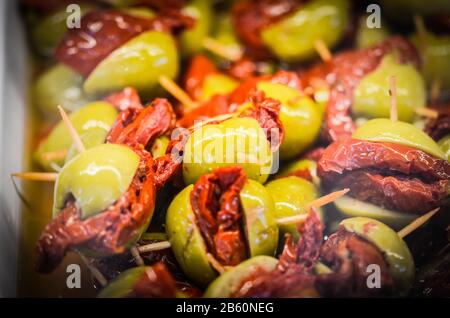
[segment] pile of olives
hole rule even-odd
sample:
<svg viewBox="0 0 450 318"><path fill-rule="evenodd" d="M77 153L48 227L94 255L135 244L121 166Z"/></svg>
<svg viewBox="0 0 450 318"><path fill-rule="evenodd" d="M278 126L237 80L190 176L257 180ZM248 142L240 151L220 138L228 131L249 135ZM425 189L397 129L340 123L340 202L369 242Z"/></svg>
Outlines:
<svg viewBox="0 0 450 318"><path fill-rule="evenodd" d="M450 100L450 32L444 25L436 27L438 13L450 15L450 7L439 1L428 2L396 0L380 1L382 16L379 29L370 27L368 20L373 18L361 2L347 0L275 1L257 0L229 1L187 0L173 1L101 0L80 3L81 28L68 29L66 22L70 14L64 0L45 5L30 0L23 3L36 68L30 98L38 126L31 158L39 172L56 175L52 216L38 243L38 259L51 261L55 267L70 249L97 260L121 257L127 260L105 287L95 280L100 297L232 297L259 275L306 275L315 279L340 274L319 255L311 263L312 270L304 272L300 263L287 268L283 254L308 239L306 220L311 211L317 212L325 242L331 235L355 236L381 255L398 296L406 296L415 282L415 258L418 254L433 258L433 251L411 250L399 231L429 210L407 211L393 209L385 203L403 195L395 183L424 185L404 192L432 191L433 208L447 209L450 186L450 126L445 116ZM368 183L346 184L350 191L324 207L320 197L341 189L341 178L354 171L379 179L396 179L378 183L381 194ZM213 244L233 255L232 234L245 248L238 264L226 264L216 257L206 230L227 235ZM408 171L382 151L361 150L356 154L343 148L350 139L357 143L375 143L398 153ZM443 131L434 141L423 129L435 119ZM224 171L240 169L242 183L231 183ZM201 218L197 210L198 196L208 203ZM328 126L340 127L343 134L329 137ZM57 120L59 104L68 114L68 120ZM159 239L152 243L143 243L142 237L158 234ZM378 164L356 167L357 158ZM165 249L171 257L159 257L160 249ZM398 7L411 12L398 17ZM356 281L368 273L352 273ZM82 153L74 135L84 145ZM165 103L165 114L156 104ZM201 195L193 191L202 185ZM436 226L442 232L447 223ZM322 296L318 287L313 295ZM339 176L330 180L331 173Z"/></svg>

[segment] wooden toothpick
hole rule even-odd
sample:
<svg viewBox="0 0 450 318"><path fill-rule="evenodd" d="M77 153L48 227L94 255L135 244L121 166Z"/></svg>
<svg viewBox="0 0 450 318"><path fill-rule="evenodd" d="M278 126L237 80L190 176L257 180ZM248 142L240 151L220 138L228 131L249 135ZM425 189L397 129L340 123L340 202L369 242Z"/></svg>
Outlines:
<svg viewBox="0 0 450 318"><path fill-rule="evenodd" d="M331 61L332 57L332 54L329 49L325 42L321 39L316 39L314 42L314 46L321 59L325 62L327 62Z"/></svg>
<svg viewBox="0 0 450 318"><path fill-rule="evenodd" d="M417 218L405 227L396 233L400 236L399 237L403 238L405 237L421 226L429 220L432 216L438 212L440 208L438 207L423 215Z"/></svg>
<svg viewBox="0 0 450 318"><path fill-rule="evenodd" d="M416 31L418 35L419 41L419 47L422 52L427 48L427 38L426 40L427 35L427 31L422 17L418 15L415 15L414 18L414 23Z"/></svg>
<svg viewBox="0 0 450 318"><path fill-rule="evenodd" d="M216 40L208 37L203 40L203 47L206 49L223 58L233 62L239 61L242 58L243 54L242 50L238 49L232 49L223 45L223 44Z"/></svg>
<svg viewBox="0 0 450 318"><path fill-rule="evenodd" d="M179 101L185 108L186 109L191 109L196 107L197 103L192 100L188 94L171 79L166 76L160 76L158 81L160 85Z"/></svg>
<svg viewBox="0 0 450 318"><path fill-rule="evenodd" d="M134 258L137 265L140 266L145 266L145 265L144 261L140 255L140 254L137 247L135 246L133 246L130 250L131 253Z"/></svg>
<svg viewBox="0 0 450 318"><path fill-rule="evenodd" d="M334 201L346 194L350 189L347 188L342 190L336 191L329 194L321 197L307 204L305 210L307 211L312 208L318 208ZM277 225L283 225L300 223L305 221L308 215L307 213L297 215L288 217L286 217L277 219Z"/></svg>
<svg viewBox="0 0 450 318"><path fill-rule="evenodd" d="M436 119L437 118L439 114L438 111L430 108L424 107L419 107L414 109L415 112L418 116L432 119Z"/></svg>
<svg viewBox="0 0 450 318"><path fill-rule="evenodd" d="M12 173L11 176L14 177L20 178L25 180L36 181L51 182L55 182L58 176L58 173L37 172L22 172L18 173Z"/></svg>
<svg viewBox="0 0 450 318"><path fill-rule="evenodd" d="M58 105L58 109L62 118L62 119L66 126L73 141L74 142L78 152L81 153L85 151L85 148L83 143L81 139L65 111L61 106L62 105Z"/></svg>
<svg viewBox="0 0 450 318"><path fill-rule="evenodd" d="M47 161L64 159L66 156L68 151L66 150L60 150L58 151L46 152L41 154L42 159Z"/></svg>
<svg viewBox="0 0 450 318"><path fill-rule="evenodd" d="M170 242L168 241L163 241L159 242L143 245L137 247L138 252L140 253L144 253L161 250L170 248L171 246Z"/></svg>
<svg viewBox="0 0 450 318"><path fill-rule="evenodd" d="M93 266L87 258L82 253L78 251L77 253L88 268L97 281L101 284L102 287L106 286L108 282L101 272L94 266Z"/></svg>

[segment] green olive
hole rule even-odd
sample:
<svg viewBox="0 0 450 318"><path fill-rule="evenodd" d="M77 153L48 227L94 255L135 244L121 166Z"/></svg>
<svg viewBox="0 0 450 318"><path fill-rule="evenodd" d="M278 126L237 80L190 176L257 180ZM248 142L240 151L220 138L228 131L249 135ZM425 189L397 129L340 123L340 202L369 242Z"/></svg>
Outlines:
<svg viewBox="0 0 450 318"><path fill-rule="evenodd" d="M326 108L327 103L328 105L329 97L329 93L330 93L329 89L324 87L325 88L317 88L315 89L313 97L314 97L314 100L317 104L319 108L320 112L322 116L324 115Z"/></svg>
<svg viewBox="0 0 450 318"><path fill-rule="evenodd" d="M127 14L132 16L150 19L151 19L157 16L156 15L154 11L148 8L144 7L125 7L127 8L122 8L121 11Z"/></svg>
<svg viewBox="0 0 450 318"><path fill-rule="evenodd" d="M181 51L183 55L188 56L202 51L204 39L209 35L213 18L212 2L208 0L192 0L182 9L182 13L192 17L195 19L195 23L193 27L181 33L180 40Z"/></svg>
<svg viewBox="0 0 450 318"><path fill-rule="evenodd" d="M101 62L96 67L89 76L84 83L84 90L88 93L107 93L112 91L119 90L127 86L131 86L137 89L141 93L145 95L151 94L158 86L158 78L163 75L173 79L178 74L178 51L174 40L170 34L157 31L147 31L135 37L111 53Z"/></svg>
<svg viewBox="0 0 450 318"><path fill-rule="evenodd" d="M245 171L248 177L261 183L266 181L271 171L272 163L272 156L270 145L264 132L257 121L251 118L232 118L217 124L207 124L196 130L189 137L184 148L183 161L183 177L186 184L193 184L203 175L212 172L215 168L239 164Z"/></svg>
<svg viewBox="0 0 450 318"><path fill-rule="evenodd" d="M446 35L440 36L427 32L422 45L421 38L417 35L412 36L412 42L415 44L421 55L422 61L422 73L429 87L435 80L439 80L442 88L445 89L450 89L450 72L447 71L450 69L450 36Z"/></svg>
<svg viewBox="0 0 450 318"><path fill-rule="evenodd" d="M333 48L343 36L349 19L349 2L346 0L314 0L306 4L292 14L278 22L272 24L261 31L261 37L266 46L272 51L275 56L284 61L290 62L308 59L316 56L316 51L314 47L314 43L317 39L321 39L329 48Z"/></svg>
<svg viewBox="0 0 450 318"><path fill-rule="evenodd" d="M448 135L442 138L438 141L438 144L445 154L446 156L447 161L450 161L450 135Z"/></svg>
<svg viewBox="0 0 450 318"><path fill-rule="evenodd" d="M431 155L441 159L446 159L445 154L435 141L429 137L426 133L411 124L399 121L391 121L390 119L381 118L368 121L357 129L353 134L353 138L378 142L389 142L403 145L415 148L423 151Z"/></svg>
<svg viewBox="0 0 450 318"><path fill-rule="evenodd" d="M166 136L160 136L162 137L158 137L153 143L151 149L151 151L153 158L157 158L163 156L166 152L166 150L170 141L170 139Z"/></svg>
<svg viewBox="0 0 450 318"><path fill-rule="evenodd" d="M390 118L391 100L389 93L390 77L394 75L396 79L397 95L397 102L398 118L403 121L412 122L415 114L414 109L420 107L425 107L426 99L426 92L424 80L420 74L413 65L397 63L394 55L391 54L384 57L379 65L375 70L364 77L357 86L354 93L354 98L352 110L355 115L372 118Z"/></svg>
<svg viewBox="0 0 450 318"><path fill-rule="evenodd" d="M316 187L320 187L320 180L318 176L317 175L317 164L315 161L307 159L301 159L289 163L283 166L279 172L277 173L277 177L286 177L292 175L290 174L295 174L295 172L302 170L308 170L312 178L313 183Z"/></svg>
<svg viewBox="0 0 450 318"><path fill-rule="evenodd" d="M88 149L104 143L108 134L108 130L104 129L96 129L94 130L88 131L80 135L80 138L86 150L87 149ZM72 144L68 150L66 155L65 158L65 163L69 162L72 158L76 156L79 152L75 143L72 143Z"/></svg>
<svg viewBox="0 0 450 318"><path fill-rule="evenodd" d="M241 206L244 212L244 225L246 237L248 244L250 256L263 255L274 255L278 242L279 233L276 221L276 213L274 203L272 197L265 187L259 183L252 180L249 180L240 193Z"/></svg>
<svg viewBox="0 0 450 318"><path fill-rule="evenodd" d="M134 288L140 279L146 275L151 268L150 266L140 266L138 267L131 268L123 272L115 278L103 289L101 291L98 296L98 298L126 298L134 295ZM175 295L177 297L186 297L182 292L177 291ZM166 292L163 289L162 292Z"/></svg>
<svg viewBox="0 0 450 318"><path fill-rule="evenodd" d="M238 288L242 287L243 283L247 280L254 277L262 272L270 272L276 269L278 261L277 259L269 256L256 256L245 261L224 273L214 280L208 287L204 294L205 298L231 298L235 292L236 293Z"/></svg>
<svg viewBox="0 0 450 318"><path fill-rule="evenodd" d="M63 207L68 195L72 195L81 211L81 215L83 219L91 216L100 213L116 201L129 187L139 165L139 156L132 150L126 146L114 144L102 144L87 150L76 156L65 165L59 174L55 186L54 203L53 212L56 216Z"/></svg>
<svg viewBox="0 0 450 318"><path fill-rule="evenodd" d="M56 47L67 31L67 20L73 12L67 12L65 5L63 7L41 19L31 30L31 38L33 45L39 53L45 56L51 57ZM79 5L81 16L94 9L94 6L84 5Z"/></svg>
<svg viewBox="0 0 450 318"><path fill-rule="evenodd" d="M60 105L69 110L73 111L93 100L92 97L84 93L82 85L84 80L82 76L69 68L61 64L57 64L46 71L38 77L33 87L33 101L38 108L46 114L54 117L57 116L57 106Z"/></svg>
<svg viewBox="0 0 450 318"><path fill-rule="evenodd" d="M190 203L190 194L194 185L190 185L177 195L168 208L166 219L166 230L175 256L183 271L188 277L201 286L205 286L217 276L217 274L210 264L207 258L207 248L201 233L196 224L195 220L195 216ZM250 256L263 255L274 255L278 241L278 228L276 224L273 201L270 195L262 185L252 180L248 180L240 194L240 198L243 214L242 218L244 226L245 237L248 244Z"/></svg>
<svg viewBox="0 0 450 318"><path fill-rule="evenodd" d="M280 118L283 124L285 131L284 140L280 148L280 155L281 159L288 159L298 155L312 145L315 141L319 133L321 124L321 112L318 105L314 103L314 101L308 97L302 96L298 90L282 84L274 83L267 81L262 81L257 84L257 89L263 91L267 97L273 98L278 100L282 103Z"/></svg>
<svg viewBox="0 0 450 318"><path fill-rule="evenodd" d="M272 196L275 206L276 219L307 213L306 205L318 197L318 191L312 183L304 179L294 176L290 176L274 180L266 184L266 189ZM294 223L289 225L281 225L279 228L282 233L290 233L296 241L299 237L297 227Z"/></svg>
<svg viewBox="0 0 450 318"><path fill-rule="evenodd" d="M180 192L172 201L167 211L166 220L166 229L173 252L181 268L185 274L197 284L201 286L205 286L217 276L215 271L210 264L206 255L206 245L198 228L195 222L194 215L190 203L190 194L193 188L192 184Z"/></svg>
<svg viewBox="0 0 450 318"><path fill-rule="evenodd" d="M215 95L219 94L220 95L225 95L233 91L240 83L229 76L223 74L217 73L209 75L205 78L203 84L201 97L201 101L205 101L208 100Z"/></svg>
<svg viewBox="0 0 450 318"><path fill-rule="evenodd" d="M390 210L380 207L376 205L358 200L349 196L343 196L333 202L338 210L341 212L344 217L366 217L375 219L386 224L394 229L399 230L401 229L413 221L417 216L413 214L404 213Z"/></svg>
<svg viewBox="0 0 450 318"><path fill-rule="evenodd" d="M135 267L127 270L122 273L113 280L99 293L98 298L125 298L132 294L134 286L141 277L146 274L147 267L143 266Z"/></svg>
<svg viewBox="0 0 450 318"><path fill-rule="evenodd" d="M410 288L414 277L415 269L414 261L406 243L400 238L396 232L386 225L376 220L364 217L356 217L343 220L340 224L342 226L349 232L355 233L377 246L383 254L389 266L389 270L392 277L402 293L406 291Z"/></svg>
<svg viewBox="0 0 450 318"><path fill-rule="evenodd" d="M381 21L381 27L369 27L368 22L368 16L362 16L359 20L359 22L356 37L356 47L362 49L371 47L377 44L389 36L390 33L384 21Z"/></svg>
<svg viewBox="0 0 450 318"><path fill-rule="evenodd" d="M232 23L231 14L220 14L215 18L214 29L212 35L214 39L230 52L239 52L243 50L242 44L240 42L234 31L234 28ZM214 55L215 60L224 62L224 60L221 56Z"/></svg>
<svg viewBox="0 0 450 318"><path fill-rule="evenodd" d="M139 0L99 0L106 3L112 6L117 7L126 7L135 5L143 1Z"/></svg>
<svg viewBox="0 0 450 318"><path fill-rule="evenodd" d="M99 139L108 133L117 116L117 111L114 106L106 102L101 101L88 104L69 115L69 119L78 133L87 143L87 147L93 146L104 141ZM62 166L65 160L65 156L55 159L50 160L46 158L46 154L64 151L68 151L72 144L72 139L64 122L60 121L53 129L50 133L39 145L34 155L35 159L44 169L51 171L54 164Z"/></svg>

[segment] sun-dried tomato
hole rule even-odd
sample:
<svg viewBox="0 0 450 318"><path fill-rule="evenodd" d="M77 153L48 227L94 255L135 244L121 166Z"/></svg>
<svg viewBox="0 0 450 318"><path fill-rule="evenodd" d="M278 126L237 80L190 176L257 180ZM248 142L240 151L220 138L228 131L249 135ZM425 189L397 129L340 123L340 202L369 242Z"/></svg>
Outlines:
<svg viewBox="0 0 450 318"><path fill-rule="evenodd" d="M209 252L224 266L232 266L238 264L247 258L246 252L247 248L242 227L242 214L239 195L247 180L244 170L238 166L234 166L216 169L213 173L202 176L194 186L190 198L191 205L196 218L196 222L205 241Z"/></svg>
<svg viewBox="0 0 450 318"><path fill-rule="evenodd" d="M403 38L398 36L394 36L370 48L353 51L349 51L338 54L329 62L321 63L317 65L305 72L301 72L300 75L303 85L313 87L329 87L330 91L324 119L325 123L322 133L324 141L334 141L341 138L349 136L355 130L355 125L351 116L351 108L353 101L354 91L361 80L369 73L375 70L385 55L395 51L399 53L400 62L405 63L411 63L417 66L419 65L419 59L418 54L413 45Z"/></svg>
<svg viewBox="0 0 450 318"><path fill-rule="evenodd" d="M384 296L390 293L394 288L393 278L390 274L389 267L382 253L376 246L353 233L347 232L344 228L340 228L337 232L331 235L322 247L321 256L321 261L331 269L331 273L318 275L316 285L321 295L325 297L353 297ZM367 283L367 277L371 274L367 272L367 267L372 264L380 265L380 280L381 288L368 288Z"/></svg>
<svg viewBox="0 0 450 318"><path fill-rule="evenodd" d="M151 19L129 15L120 11L112 10L99 10L88 13L82 17L80 28L69 29L61 42L55 52L55 56L61 63L65 64L84 76L88 76L99 63L113 51L134 37L145 31L152 30L166 31L167 32L178 31L190 26L194 23L192 19L177 12L172 10Z"/></svg>
<svg viewBox="0 0 450 318"><path fill-rule="evenodd" d="M134 285L128 297L135 298L172 298L176 297L177 290L175 281L163 263L158 263L150 267L147 267L145 273L140 277L138 279Z"/></svg>
<svg viewBox="0 0 450 318"><path fill-rule="evenodd" d="M262 41L260 33L264 28L277 21L278 21L299 7L305 1L293 0L251 0L236 2L231 11L234 29L241 40L248 48L250 55L260 59L264 59L270 56L269 52Z"/></svg>

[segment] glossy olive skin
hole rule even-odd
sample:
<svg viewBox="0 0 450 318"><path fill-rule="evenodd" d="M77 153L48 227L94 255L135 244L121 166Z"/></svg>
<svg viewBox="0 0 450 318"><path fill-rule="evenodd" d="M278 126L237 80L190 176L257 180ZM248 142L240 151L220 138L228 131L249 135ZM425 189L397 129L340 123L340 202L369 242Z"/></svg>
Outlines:
<svg viewBox="0 0 450 318"><path fill-rule="evenodd" d="M215 17L214 28L212 32L212 37L223 46L223 47L232 52L239 52L243 50L243 47L235 33L234 30L231 18L229 14L221 14ZM223 62L227 60L217 55L213 55L214 59L219 62Z"/></svg>
<svg viewBox="0 0 450 318"><path fill-rule="evenodd" d="M306 205L311 202L319 196L318 191L312 183L302 178L294 176L280 178L269 182L265 185L267 190L272 196L275 206L276 219L307 213ZM289 233L293 236L294 240L297 240L299 236L296 224L292 224L288 225L282 225L278 227L282 233Z"/></svg>
<svg viewBox="0 0 450 318"><path fill-rule="evenodd" d="M122 273L113 280L99 293L98 298L122 298L126 297L132 293L134 286L142 275L144 275L147 269L144 265L139 267L135 267L127 270Z"/></svg>
<svg viewBox="0 0 450 318"><path fill-rule="evenodd" d="M359 20L358 27L356 35L356 47L362 49L371 47L377 44L389 36L390 32L386 25L384 21L381 21L381 27L376 27L370 28L367 24L369 16L362 16Z"/></svg>
<svg viewBox="0 0 450 318"><path fill-rule="evenodd" d="M313 100L308 97L303 97L298 90L285 85L273 83L266 81L262 81L257 84L257 89L263 91L267 97L273 98L279 100L282 105L280 115L281 120L285 130L284 140L280 148L280 158L284 160L297 156L312 145L318 136L320 129L322 117L320 109L318 105Z"/></svg>
<svg viewBox="0 0 450 318"><path fill-rule="evenodd" d="M54 117L58 116L57 110L57 106L61 105L66 109L73 111L93 100L93 97L87 94L83 90L83 77L69 68L61 64L57 64L47 70L38 77L33 86L33 103L43 112L47 115Z"/></svg>
<svg viewBox="0 0 450 318"><path fill-rule="evenodd" d="M204 298L230 298L235 293L237 288L241 287L243 282L252 277L261 271L270 272L276 268L278 261L277 259L269 256L256 256L245 261L221 275L217 278L209 285L204 294Z"/></svg>
<svg viewBox="0 0 450 318"><path fill-rule="evenodd" d="M314 47L314 41L321 38L329 48L333 48L339 41L342 37L349 19L349 2L346 0L314 0L301 7L292 14L278 22L271 25L262 30L261 35L262 40L275 56L285 62L303 61L317 56Z"/></svg>
<svg viewBox="0 0 450 318"><path fill-rule="evenodd" d="M69 115L69 119L84 142L86 147L91 147L104 142L105 138L117 116L117 111L114 106L106 102L94 102L86 105ZM60 121L52 130L48 136L40 143L34 155L35 160L46 170L51 171L53 163L61 167L65 161L65 157L49 160L45 158L45 154L60 151L68 151L72 153L74 151L69 151L73 142L64 122Z"/></svg>
<svg viewBox="0 0 450 318"><path fill-rule="evenodd" d="M174 40L171 35L163 32L155 31L147 31L135 37L114 51L101 62L96 67L89 76L84 83L84 92L91 94L104 94L130 86L136 88L141 94L150 95L158 88L158 80L160 76L164 75L170 78L175 78L178 73L179 66L178 57L178 51Z"/></svg>
<svg viewBox="0 0 450 318"><path fill-rule="evenodd" d="M154 141L150 150L153 157L153 158L157 158L162 156L165 155L166 151L167 148L170 141L169 137L165 136L160 136L162 137L159 137Z"/></svg>
<svg viewBox="0 0 450 318"><path fill-rule="evenodd" d="M341 213L343 218L352 217L365 217L374 219L384 223L397 231L401 229L413 221L417 216L413 214L404 213L396 211L389 210L376 205L358 200L349 196L344 196L339 198L333 202L335 206Z"/></svg>
<svg viewBox="0 0 450 318"><path fill-rule="evenodd" d="M184 56L189 56L203 50L203 41L209 34L211 30L211 25L214 18L212 7L212 2L208 0L190 0L182 10L182 13L192 17L196 20L195 24L192 28L182 32L180 36L180 50Z"/></svg>
<svg viewBox="0 0 450 318"><path fill-rule="evenodd" d="M183 160L183 179L186 184L193 184L203 175L212 172L215 168L239 164L245 171L249 179L253 179L263 184L266 181L271 171L272 163L272 155L269 143L264 132L257 121L251 118L231 118L219 124L207 124L196 130L189 136L184 149Z"/></svg>
<svg viewBox="0 0 450 318"><path fill-rule="evenodd" d="M31 38L34 47L39 54L50 57L52 56L54 50L64 35L67 30L67 21L69 17L73 19L73 12L66 12L66 5L61 8L44 17L35 25L33 27L31 31ZM95 9L93 6L82 4L79 7L81 16Z"/></svg>
<svg viewBox="0 0 450 318"><path fill-rule="evenodd" d="M229 76L224 74L216 73L217 74L212 74L208 76L204 79L201 96L201 101L206 101L215 95L225 95L232 92L240 83Z"/></svg>
<svg viewBox="0 0 450 318"><path fill-rule="evenodd" d="M207 258L207 248L200 231L195 222L195 216L190 203L190 194L194 185L190 185L177 195L172 202L167 210L166 223L166 229L174 254L184 273L197 284L203 287L207 286L217 275L216 271L211 266ZM245 232L245 236L249 246L250 256L263 255L274 255L278 241L278 229L276 222L273 201L270 195L261 184L249 179L240 194L240 198L243 211L243 219Z"/></svg>
<svg viewBox="0 0 450 318"><path fill-rule="evenodd" d="M407 292L413 281L415 270L414 260L406 243L400 238L396 232L386 225L373 219L362 217L344 219L340 224L342 226L348 231L356 234L367 240L377 246L383 254L389 266L389 269L393 279L396 282L400 292Z"/></svg>
<svg viewBox="0 0 450 318"><path fill-rule="evenodd" d="M438 144L445 154L446 156L447 161L450 161L450 135L447 135L438 141Z"/></svg>
<svg viewBox="0 0 450 318"><path fill-rule="evenodd" d="M276 176L279 177L286 177L291 175L298 171L305 170L309 171L310 175L311 175L313 184L317 187L320 187L320 179L317 175L317 164L315 161L307 159L299 159L301 160L296 160L289 163L283 165L283 166L277 174Z"/></svg>
<svg viewBox="0 0 450 318"><path fill-rule="evenodd" d="M362 125L353 133L352 138L366 140L377 142L389 142L403 145L415 148L423 151L431 155L441 159L446 159L445 154L435 141L424 132L415 126L411 124L399 121L392 121L389 119L380 118L367 121L366 123Z"/></svg>
<svg viewBox="0 0 450 318"><path fill-rule="evenodd" d="M100 213L118 199L129 187L139 165L139 156L132 150L126 146L114 144L104 144L88 149L76 156L65 165L59 174L55 186L53 213L55 215L59 213L63 206L68 195L72 194L76 201L77 205L81 211L81 217L84 219L94 215Z"/></svg>
<svg viewBox="0 0 450 318"><path fill-rule="evenodd" d="M357 86L354 93L354 99L352 109L354 115L372 118L389 118L391 105L389 93L390 76L395 76L396 80L397 96L397 104L398 118L403 121L412 122L415 114L414 109L418 107L425 107L426 99L426 94L425 83L421 75L412 64L401 64L396 61L395 55L387 55L382 60L377 68L372 72L364 77Z"/></svg>
<svg viewBox="0 0 450 318"><path fill-rule="evenodd" d="M418 35L414 35L411 39L420 53L422 61L422 66L421 71L429 87L436 80L440 81L441 87L444 89L450 89L450 72L447 71L450 69L450 36L446 35L436 35L430 32L427 32L423 42L426 42L422 45L420 37Z"/></svg>

